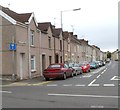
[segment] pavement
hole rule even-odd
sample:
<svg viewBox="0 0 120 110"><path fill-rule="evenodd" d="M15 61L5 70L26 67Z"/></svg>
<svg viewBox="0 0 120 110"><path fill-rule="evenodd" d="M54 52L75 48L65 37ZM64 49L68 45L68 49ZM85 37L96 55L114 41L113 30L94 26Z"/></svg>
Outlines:
<svg viewBox="0 0 120 110"><path fill-rule="evenodd" d="M38 76L40 77L37 77L29 79L21 80L17 81L13 81L9 79L5 79L4 77L4 79L0 78L0 82L1 80L0 84L1 83L0 85L4 86L7 85L22 84L33 84L45 82L45 80L43 76Z"/></svg>

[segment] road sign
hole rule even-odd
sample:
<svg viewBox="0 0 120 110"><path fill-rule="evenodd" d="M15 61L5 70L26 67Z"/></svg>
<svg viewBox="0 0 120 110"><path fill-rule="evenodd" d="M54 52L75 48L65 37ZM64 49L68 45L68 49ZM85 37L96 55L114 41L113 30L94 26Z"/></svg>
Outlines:
<svg viewBox="0 0 120 110"><path fill-rule="evenodd" d="M15 51L16 49L16 43L10 43L10 48L9 46L10 50Z"/></svg>

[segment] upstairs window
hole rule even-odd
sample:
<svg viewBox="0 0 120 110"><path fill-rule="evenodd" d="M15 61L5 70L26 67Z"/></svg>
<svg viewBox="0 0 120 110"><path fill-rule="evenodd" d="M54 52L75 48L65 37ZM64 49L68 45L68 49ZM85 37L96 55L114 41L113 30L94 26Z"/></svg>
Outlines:
<svg viewBox="0 0 120 110"><path fill-rule="evenodd" d="M68 44L68 52L70 52L70 44Z"/></svg>
<svg viewBox="0 0 120 110"><path fill-rule="evenodd" d="M50 49L51 47L51 37L48 37L48 45Z"/></svg>
<svg viewBox="0 0 120 110"><path fill-rule="evenodd" d="M34 46L34 31L31 30L30 35L30 45L33 46Z"/></svg>
<svg viewBox="0 0 120 110"><path fill-rule="evenodd" d="M62 51L62 40L60 40L60 51Z"/></svg>

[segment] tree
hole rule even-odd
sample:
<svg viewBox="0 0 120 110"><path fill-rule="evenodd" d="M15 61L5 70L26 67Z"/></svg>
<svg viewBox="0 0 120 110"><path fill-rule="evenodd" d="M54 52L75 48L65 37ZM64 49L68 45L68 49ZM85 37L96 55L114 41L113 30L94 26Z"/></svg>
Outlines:
<svg viewBox="0 0 120 110"><path fill-rule="evenodd" d="M107 54L107 58L110 58L111 60L111 52L108 51Z"/></svg>

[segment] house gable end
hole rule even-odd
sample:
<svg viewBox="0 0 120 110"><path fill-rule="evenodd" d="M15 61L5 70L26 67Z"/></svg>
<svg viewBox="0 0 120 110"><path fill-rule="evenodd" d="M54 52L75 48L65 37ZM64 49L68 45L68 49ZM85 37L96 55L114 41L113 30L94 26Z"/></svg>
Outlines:
<svg viewBox="0 0 120 110"><path fill-rule="evenodd" d="M28 20L28 23L30 23L33 18L34 20L34 21L37 27L38 27L38 24L34 14L33 12Z"/></svg>
<svg viewBox="0 0 120 110"><path fill-rule="evenodd" d="M2 11L0 9L0 16L1 16L13 24L16 24L16 20L15 20Z"/></svg>

